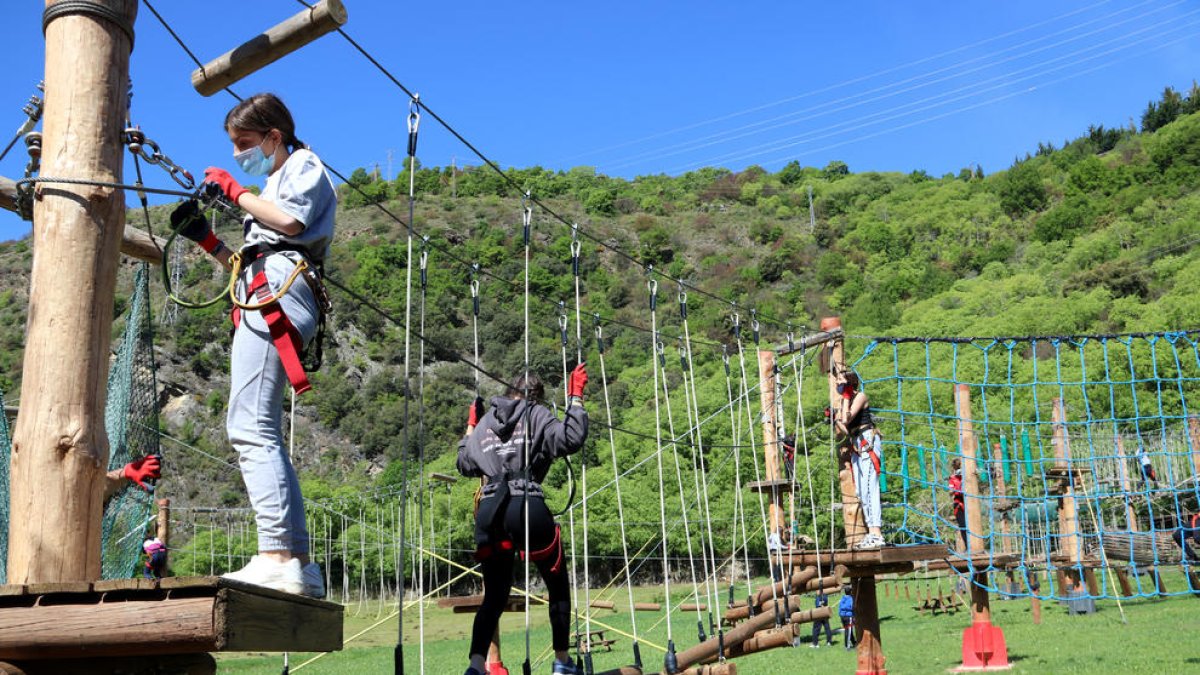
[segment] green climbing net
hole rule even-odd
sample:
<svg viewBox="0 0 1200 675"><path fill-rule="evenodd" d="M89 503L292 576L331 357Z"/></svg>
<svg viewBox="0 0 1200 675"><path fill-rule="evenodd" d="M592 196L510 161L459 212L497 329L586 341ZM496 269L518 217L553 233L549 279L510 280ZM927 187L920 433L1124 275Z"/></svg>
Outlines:
<svg viewBox="0 0 1200 675"><path fill-rule="evenodd" d="M109 470L120 468L133 459L159 452L156 381L153 353L153 336L150 306L148 265L142 263L135 274L134 289L126 315L123 335L117 345L116 357L111 366L107 390L106 425L110 448ZM128 578L134 574L140 562L142 541L154 519L153 495L131 483L113 496L105 505L102 536L102 578ZM10 438L6 419L0 416L0 494L9 495L9 476ZM7 579L7 564L9 505L6 498L0 502L0 584ZM0 406L4 398L0 392Z"/></svg>

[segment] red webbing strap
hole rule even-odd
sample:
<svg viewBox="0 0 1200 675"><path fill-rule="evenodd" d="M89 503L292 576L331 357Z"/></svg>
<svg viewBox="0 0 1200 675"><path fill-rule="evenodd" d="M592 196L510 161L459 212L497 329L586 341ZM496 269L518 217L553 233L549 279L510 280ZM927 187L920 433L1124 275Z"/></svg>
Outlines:
<svg viewBox="0 0 1200 675"><path fill-rule="evenodd" d="M277 300L259 310L267 323L268 329L290 383L297 396L311 389L311 385L304 370L300 357L303 347L301 336L282 310L280 304ZM260 303L269 300L272 294L264 271L260 270L253 278L250 285L250 292L254 294Z"/></svg>

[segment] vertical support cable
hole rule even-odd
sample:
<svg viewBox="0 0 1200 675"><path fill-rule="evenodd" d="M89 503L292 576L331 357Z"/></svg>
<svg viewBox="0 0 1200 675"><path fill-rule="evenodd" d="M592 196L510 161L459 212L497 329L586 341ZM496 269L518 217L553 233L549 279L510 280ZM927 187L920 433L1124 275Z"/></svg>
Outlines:
<svg viewBox="0 0 1200 675"><path fill-rule="evenodd" d="M415 186L416 154L420 117L419 95L414 94L410 100L407 121L408 137L409 183L408 220L406 224L407 242L407 252L405 260L405 294L403 424L401 451L402 488L401 493L401 530L400 537L401 561L404 562L403 552L406 546L409 433L409 409L411 366L411 294L415 200ZM401 587L397 604L398 624L397 642L394 651L394 672L398 675L403 675L403 587Z"/></svg>

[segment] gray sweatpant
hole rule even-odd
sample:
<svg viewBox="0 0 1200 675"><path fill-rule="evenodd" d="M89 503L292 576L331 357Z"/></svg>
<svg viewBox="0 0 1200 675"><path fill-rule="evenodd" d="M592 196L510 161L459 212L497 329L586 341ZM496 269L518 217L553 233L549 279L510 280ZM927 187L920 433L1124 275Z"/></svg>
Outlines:
<svg viewBox="0 0 1200 675"><path fill-rule="evenodd" d="M881 527L882 523L879 477L870 456L865 450L869 448L875 451L876 455L882 462L881 438L875 430L867 429L853 439L854 448L850 454L854 481L858 498L865 522L868 527ZM866 447L862 447L865 440Z"/></svg>
<svg viewBox="0 0 1200 675"><path fill-rule="evenodd" d="M264 319L260 311L242 311L242 319L234 335L231 352L230 385L227 431L230 442L239 455L239 463L251 505L255 512L259 551L289 551L295 555L308 554L309 538L306 528L303 499L282 433L283 396L289 383ZM302 278L298 278L281 300L282 309L307 345L315 332L318 310L312 291ZM273 254L266 259L265 271L273 295L296 266L288 254ZM244 270L239 281L238 296L244 300L252 271Z"/></svg>

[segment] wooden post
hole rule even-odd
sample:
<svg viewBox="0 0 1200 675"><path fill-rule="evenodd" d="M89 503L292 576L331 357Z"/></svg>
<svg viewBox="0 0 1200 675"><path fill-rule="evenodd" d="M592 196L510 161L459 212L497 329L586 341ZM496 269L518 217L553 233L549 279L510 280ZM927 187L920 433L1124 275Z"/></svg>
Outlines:
<svg viewBox="0 0 1200 675"><path fill-rule="evenodd" d="M964 503L968 531L967 538L968 557L973 561L987 553L987 542L983 535L984 528L981 510L977 460L978 444L973 428L970 387L965 384L958 384L955 388L960 448L963 454L963 477ZM987 571L974 571L970 590L971 596L972 626L963 631L963 668L979 665L986 667L1008 667L1007 649L1001 629L991 624L990 601L987 589Z"/></svg>
<svg viewBox="0 0 1200 675"><path fill-rule="evenodd" d="M855 629L859 641L857 649L857 674L886 674L885 664L887 659L883 653L876 593L876 579L872 576L855 579L853 583L855 608Z"/></svg>
<svg viewBox="0 0 1200 675"><path fill-rule="evenodd" d="M968 533L966 538L968 551L971 556L987 553L987 544L983 534L983 523L978 475L977 440L973 430L970 389L968 385L960 384L955 387L958 424L959 443L963 456L962 460L964 501Z"/></svg>
<svg viewBox="0 0 1200 675"><path fill-rule="evenodd" d="M34 256L31 280L21 406L12 444L8 579L10 583L89 581L99 579L103 481L108 458L104 413L115 282L125 207L123 192L107 188L67 185L43 185L34 206ZM68 14L52 20L46 27L43 175L121 182L123 157L121 133L127 102L130 37L111 21L86 14ZM139 4L134 0L100 0L100 4L132 24Z"/></svg>
<svg viewBox="0 0 1200 675"><path fill-rule="evenodd" d="M1059 535L1060 549L1068 561L1070 581L1075 588L1080 586L1080 567L1081 563L1079 537L1078 510L1077 500L1075 496L1075 481L1069 460L1068 439L1065 424L1065 416L1062 398L1053 398L1052 423L1053 427L1052 444L1056 459L1056 466L1065 472L1066 479L1064 483L1061 508L1059 510Z"/></svg>
<svg viewBox="0 0 1200 675"><path fill-rule="evenodd" d="M771 500L768 520L769 532L782 534L784 527L784 513L782 505L782 493L778 482L780 478L779 455L779 441L776 418L776 397L775 352L771 350L760 350L758 354L760 367L760 408L762 416L762 426L766 481L771 487Z"/></svg>
<svg viewBox="0 0 1200 675"><path fill-rule="evenodd" d="M191 76L192 85L202 96L211 96L256 71L328 33L339 29L347 20L347 13L340 0L322 0L313 7L302 11L194 71Z"/></svg>
<svg viewBox="0 0 1200 675"><path fill-rule="evenodd" d="M1123 448L1123 440L1119 434L1114 434L1115 445L1118 462L1118 474L1122 492L1125 496L1124 501L1128 527L1131 533L1140 531L1140 526L1137 518L1137 514L1128 496L1132 490L1132 482L1129 475L1127 458ZM1133 595L1127 576L1123 574L1118 574L1122 584L1122 591L1127 598ZM1152 579L1158 579L1157 571L1153 565L1149 569Z"/></svg>

